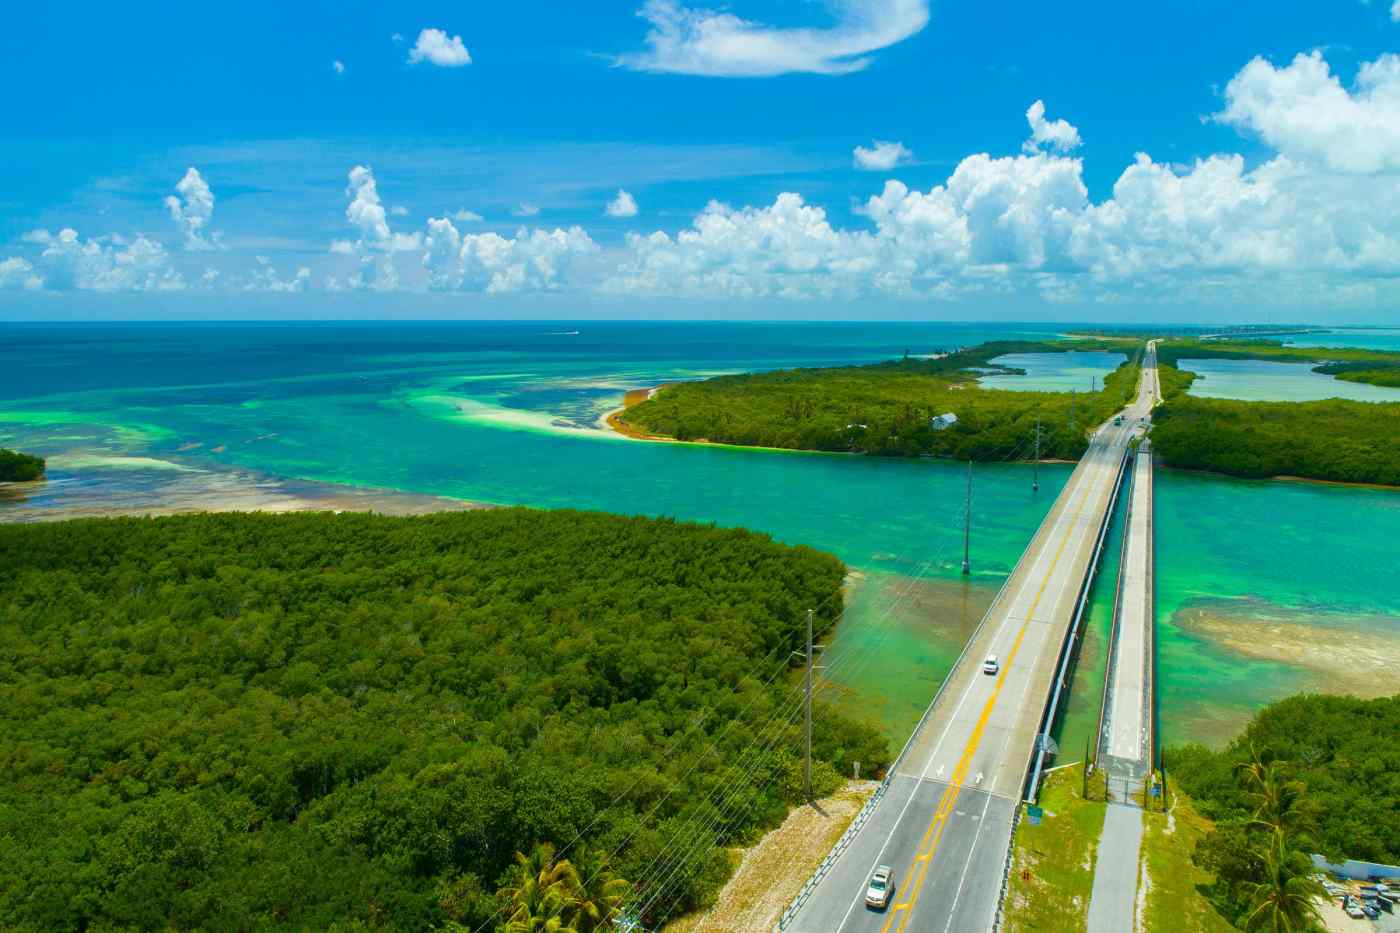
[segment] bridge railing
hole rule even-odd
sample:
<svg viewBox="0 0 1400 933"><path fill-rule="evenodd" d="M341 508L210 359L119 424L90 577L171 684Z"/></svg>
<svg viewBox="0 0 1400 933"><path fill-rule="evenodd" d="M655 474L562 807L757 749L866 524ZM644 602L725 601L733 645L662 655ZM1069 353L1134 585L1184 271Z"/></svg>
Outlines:
<svg viewBox="0 0 1400 933"><path fill-rule="evenodd" d="M1076 602L1076 610L1068 633L1061 647L1060 659L1052 686L1047 711L1037 738L1037 746L1032 755L1034 761L1025 798L1026 802L1034 802L1046 758L1049 732L1053 727L1060 699L1068 686L1066 682L1069 666L1076 654L1075 647L1089 595L1096 575L1104 544L1122 485L1128 451L1126 446L1118 463L1114 489L1100 527L1088 570L1081 585Z"/></svg>

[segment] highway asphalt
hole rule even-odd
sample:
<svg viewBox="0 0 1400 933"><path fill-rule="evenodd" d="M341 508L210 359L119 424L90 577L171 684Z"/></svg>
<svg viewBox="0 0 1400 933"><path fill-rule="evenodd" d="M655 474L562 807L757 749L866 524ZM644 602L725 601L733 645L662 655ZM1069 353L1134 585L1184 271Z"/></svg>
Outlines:
<svg viewBox="0 0 1400 933"><path fill-rule="evenodd" d="M992 926L999 900L1014 815L1020 800L1039 728L1054 682L1059 651L1068 632L1130 438L1156 397L1155 356L1149 353L1137 400L1124 412L1124 425L1102 425L1030 544L911 743L879 807L810 896L786 929L822 933L986 930ZM864 907L865 882L878 865L890 865L895 871L895 890L890 906L881 912ZM997 654L1001 668L995 676L981 672L987 654Z"/></svg>

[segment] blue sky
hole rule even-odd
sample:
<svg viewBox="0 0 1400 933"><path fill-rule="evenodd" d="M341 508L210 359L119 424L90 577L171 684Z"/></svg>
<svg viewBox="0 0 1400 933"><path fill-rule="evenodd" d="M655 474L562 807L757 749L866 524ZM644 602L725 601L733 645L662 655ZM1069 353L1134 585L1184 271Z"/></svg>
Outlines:
<svg viewBox="0 0 1400 933"><path fill-rule="evenodd" d="M1400 323L1400 3L1382 2L967 3L944 0L688 3L672 0L571 4L522 1L512 4L245 3L233 9L183 4L26 4L8 13L0 75L11 90L0 136L0 317L665 316L1345 320Z"/></svg>

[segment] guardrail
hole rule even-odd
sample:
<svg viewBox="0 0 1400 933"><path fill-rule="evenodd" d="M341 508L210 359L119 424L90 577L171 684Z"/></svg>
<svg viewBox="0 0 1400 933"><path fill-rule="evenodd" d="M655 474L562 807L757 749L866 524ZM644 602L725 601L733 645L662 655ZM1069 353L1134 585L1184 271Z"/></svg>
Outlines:
<svg viewBox="0 0 1400 933"><path fill-rule="evenodd" d="M783 931L792 922L813 891L868 820L887 790L896 772L963 662L972 646L976 644L993 612L1002 601L1010 584L1035 548L1036 542L1048 531L1045 519L1000 587L976 628L967 640L931 701L896 758L888 767L884 778L875 793L785 910L772 930ZM1060 494L1047 512L1046 517L1050 517L1064 492L1063 488Z"/></svg>
<svg viewBox="0 0 1400 933"><path fill-rule="evenodd" d="M1100 708L1093 744L1095 762L1101 751L1105 721L1108 711L1108 701L1112 675L1116 667L1116 648L1119 637L1124 571L1127 555L1127 530L1131 523L1133 512L1133 490L1130 488L1127 508L1124 517L1125 537L1120 554L1119 569L1114 600L1114 609L1107 648L1103 686L1101 691ZM1135 489L1136 477L1135 473L1132 481ZM1091 764L1086 761L1086 768Z"/></svg>
<svg viewBox="0 0 1400 933"><path fill-rule="evenodd" d="M1037 792L1046 754L1046 740L1053 726L1060 698L1067 686L1066 681L1069 665L1076 654L1075 647L1088 597L1094 581L1107 534L1122 486L1128 452L1126 446L1119 462L1115 486L1098 533L1093 554L1076 600L1076 610L1067 636L1062 644L1060 662L1052 689L1048 708L1037 736L1038 749L1032 754L1035 760L1025 798L1026 802L1034 802Z"/></svg>

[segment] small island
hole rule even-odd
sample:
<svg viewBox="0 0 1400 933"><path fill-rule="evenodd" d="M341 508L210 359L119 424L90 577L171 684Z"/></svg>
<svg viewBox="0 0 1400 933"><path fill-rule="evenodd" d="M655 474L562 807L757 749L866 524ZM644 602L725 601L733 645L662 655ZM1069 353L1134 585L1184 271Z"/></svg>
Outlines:
<svg viewBox="0 0 1400 933"><path fill-rule="evenodd" d="M1032 459L1038 447L1041 459L1075 461L1087 450L1089 431L1121 410L1135 394L1143 348L1153 334L1120 332L1049 341L994 341L958 351L857 366L782 370L671 384L636 396L608 422L627 436L772 448L910 457L934 457L983 462ZM1219 358L1309 364L1314 372L1378 386L1400 385L1400 353L1343 348L1305 348L1233 333L1230 337L1189 335L1158 339L1157 362L1163 402L1154 413L1153 445L1164 465L1247 478L1290 477L1324 481L1400 486L1400 403L1338 400L1292 402L1244 401L1187 394L1196 377L1181 361ZM983 388L977 380L988 374L1019 372L994 362L1007 354L1068 352L1077 350L1113 350L1128 358L1095 392L1033 392Z"/></svg>
<svg viewBox="0 0 1400 933"><path fill-rule="evenodd" d="M995 341L950 353L915 356L870 365L786 370L719 377L665 386L614 416L613 425L629 434L746 446L909 457L928 456L983 462L1034 457L1037 421L1041 424L1040 453L1044 459L1077 460L1088 447L1088 429L1106 420L1128 403L1136 391L1143 341L1088 339L1053 341ZM977 380L986 374L1022 372L993 362L996 358L1015 353L1055 352L1103 350L1122 352L1128 359L1093 392L1040 392L994 390L981 387Z"/></svg>
<svg viewBox="0 0 1400 933"><path fill-rule="evenodd" d="M46 463L43 458L0 447L0 482L26 482L41 479L45 475Z"/></svg>

